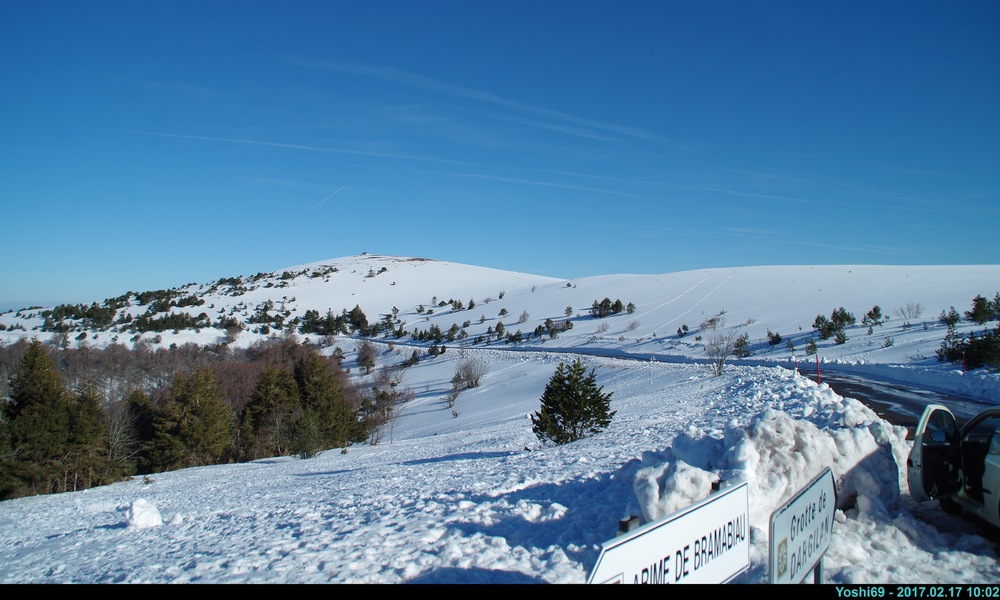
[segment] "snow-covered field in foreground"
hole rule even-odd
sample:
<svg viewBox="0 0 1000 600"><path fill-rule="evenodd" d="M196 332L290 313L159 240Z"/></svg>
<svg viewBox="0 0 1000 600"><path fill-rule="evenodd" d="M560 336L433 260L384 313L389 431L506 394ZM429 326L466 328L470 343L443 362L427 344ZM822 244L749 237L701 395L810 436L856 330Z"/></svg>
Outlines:
<svg viewBox="0 0 1000 600"><path fill-rule="evenodd" d="M466 348L488 363L481 387L462 392L452 410L445 399L462 350L456 344L442 355L407 369L403 381L416 395L378 444L331 450L307 460L280 458L163 473L81 492L0 502L0 583L585 583L604 542L615 537L619 520L633 514L652 521L709 496L713 480L747 481L750 501L750 570L736 580L742 583L766 583L770 513L827 466L834 472L839 504L823 576L827 583L987 583L1000 581L995 533L982 523L947 516L933 504L915 504L906 490L905 459L909 449L905 428L891 426L866 407L794 372L791 356L757 357L759 364L733 364L714 377L685 339L635 338L624 324L631 318L653 328L654 307L638 289L618 287L599 294L637 303L636 317L621 316L602 351L616 356L583 355L617 411L610 427L598 435L559 447L543 447L531 432L530 416L558 363L573 358L566 350L594 351L597 319L585 319L555 340L535 343L531 352L498 345ZM871 344L863 330L852 330L849 344L828 350L841 365L999 402L996 374L962 371L930 359L944 334L933 325L878 332L895 339L894 345ZM858 296L791 299L807 305L804 315L790 315L784 302L755 304L754 322L785 331L780 318L802 322L842 304L860 315L877 302L893 308L905 299L923 303L931 316L950 304L964 311L975 293L991 294L995 277L948 288L931 277L887 302L870 290L852 288ZM411 348L381 344L378 365L404 359ZM754 297L715 295L712 310L754 302ZM664 331L685 320L658 313ZM351 356L356 341L341 338L338 343ZM549 316L539 307L526 309L538 320ZM729 322L750 323L748 312ZM659 360L627 358L655 354Z"/></svg>

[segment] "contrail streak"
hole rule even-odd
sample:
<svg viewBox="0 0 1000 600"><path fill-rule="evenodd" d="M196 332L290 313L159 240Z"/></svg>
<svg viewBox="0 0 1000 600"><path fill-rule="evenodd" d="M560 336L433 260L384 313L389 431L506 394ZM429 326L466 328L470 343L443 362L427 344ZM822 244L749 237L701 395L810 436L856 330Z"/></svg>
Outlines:
<svg viewBox="0 0 1000 600"><path fill-rule="evenodd" d="M307 210L306 212L310 212L314 210L341 192L344 188L342 185L341 187Z"/></svg>

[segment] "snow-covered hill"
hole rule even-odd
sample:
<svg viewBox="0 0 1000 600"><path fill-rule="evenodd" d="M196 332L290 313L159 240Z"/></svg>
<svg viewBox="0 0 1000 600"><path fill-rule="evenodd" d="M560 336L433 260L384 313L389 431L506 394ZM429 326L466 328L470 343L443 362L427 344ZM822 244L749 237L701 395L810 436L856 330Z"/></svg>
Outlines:
<svg viewBox="0 0 1000 600"><path fill-rule="evenodd" d="M394 312L406 333L436 325L445 330L457 323L468 335L465 344L502 322L507 331L521 330L526 336L547 319L562 321L568 316L575 327L554 341L548 338L524 340L525 346L606 347L632 352L697 356L701 345L694 341L702 323L721 314L724 325L747 333L759 356L774 359L802 354L801 345L815 333L812 326L817 315L827 316L841 306L856 316L858 323L849 333L850 343L831 349L836 358L905 363L928 358L915 347L925 335L938 339L938 315L950 307L966 311L977 294L992 298L1000 278L999 266L787 266L710 269L653 275L608 275L566 280L426 259L363 255L293 266L278 272L223 278L217 281L170 288L172 300L194 296L204 303L169 309L172 313L205 314L214 325L221 316L232 317L247 327L235 343L244 345L262 337L252 321L262 308L287 315L286 323L310 310L338 315L359 306L372 322ZM44 308L38 307L0 315L5 342L25 336L53 337L41 330ZM133 342L126 323L94 330L83 321L67 319L73 339L86 330L85 344L96 345ZM192 342L215 343L222 332L209 327L205 332L163 331L157 344ZM591 319L591 305L606 298L634 305L634 312L622 312L611 319ZM888 320L868 336L860 319L876 305ZM133 292L115 321L127 314L136 317L151 310ZM801 349L790 351L786 343L767 346L767 332L777 333ZM912 312L906 332L900 310ZM149 332L141 337L147 341L157 337ZM686 326L688 335L680 336L677 331ZM461 311L448 303L461 302ZM83 306L96 301L80 300ZM273 327L270 335L282 334Z"/></svg>
<svg viewBox="0 0 1000 600"><path fill-rule="evenodd" d="M193 296L205 303L172 309L250 321L263 305L291 320L309 311L341 313L359 306L372 322L391 314L407 332L456 325L467 334L443 342L448 351L404 369L400 385L414 392L378 443L334 449L307 460L286 457L162 473L75 493L0 502L0 583L94 583L129 582L278 583L580 583L586 581L604 542L615 537L619 519L635 514L650 522L708 496L714 481L745 480L750 489L749 568L739 582L767 582L768 516L823 468L832 468L839 496L832 541L824 563L824 581L834 583L986 583L1000 580L995 538L983 523L947 516L933 504L910 499L905 482L906 429L892 426L860 403L795 373L798 362L817 360L1000 403L1000 379L984 369L963 374L960 365L938 362L935 355L945 333L936 316L944 309L968 310L976 294L993 299L1000 281L1000 266L908 267L868 266L769 267L703 270L659 275L611 275L575 280L561 280L430 260L364 255L297 266L279 272L178 287L176 298ZM581 356L611 397L615 417L607 431L565 446L545 447L533 436L529 418L557 364ZM730 363L719 377L704 364L708 320L722 318L717 331L745 332L753 343L753 356ZM857 316L843 344L817 339L817 357L804 355L815 317L841 307ZM226 331L207 328L144 333L143 342L166 347L187 342L212 345L226 340ZM392 366L436 343L379 334L377 368ZM473 352L488 366L480 387L462 391L452 407L448 398L457 362ZM40 308L2 315L4 343L40 333ZM66 333L71 344L132 343L133 332L116 327ZM294 334L329 351L344 349L348 368L359 337ZM592 303L607 298L635 308L600 319L589 314ZM243 345L288 331L261 332L257 322L228 342ZM869 333L860 319L877 304L890 319ZM525 335L517 344L485 336L499 324ZM536 326L569 318L573 328L535 338ZM132 294L123 310L136 317L149 309ZM767 345L767 331L782 335L782 344ZM960 332L983 327L962 322Z"/></svg>
<svg viewBox="0 0 1000 600"><path fill-rule="evenodd" d="M715 322L716 330L748 336L751 363L790 364L813 359L872 368L905 380L913 377L912 369L919 369L924 377L953 379L955 365L940 364L935 355L946 331L938 317L951 307L964 314L978 294L992 300L1000 287L1000 265L931 266L780 266L710 269L651 275L617 274L566 280L421 258L364 254L287 267L280 271L232 277L157 291L175 304L194 297L198 302L154 313L154 301L136 292L96 303L104 307L114 300L123 300L112 324L96 329L83 320L66 319L67 334L43 332L44 307L0 314L0 341L8 343L34 335L46 341L62 334L68 343L101 346L111 343L133 344L139 340L160 347L190 343L205 345L227 342L241 347L271 337L290 334L325 346L335 342L323 335L300 333L306 313L342 315L358 306L371 324L391 317L392 330L378 334L374 339L404 345L545 350L632 356L667 361L704 361L707 324ZM125 320L145 315L158 319L169 313L203 314L211 326L136 333ZM842 307L857 320L846 332L847 341L820 340L812 323ZM624 310L607 318L592 317L591 306L606 299L620 302ZM981 397L990 393L967 379L954 381L966 394ZM877 305L886 321L870 329L861 321ZM437 327L446 338L416 341L413 334ZM243 327L237 335L225 333L222 319ZM535 335L548 322L558 325L558 334ZM805 356L809 339L817 345L816 357ZM977 330L976 324L962 322L959 333ZM355 342L341 339L336 342L349 352ZM502 324L503 336L493 335Z"/></svg>

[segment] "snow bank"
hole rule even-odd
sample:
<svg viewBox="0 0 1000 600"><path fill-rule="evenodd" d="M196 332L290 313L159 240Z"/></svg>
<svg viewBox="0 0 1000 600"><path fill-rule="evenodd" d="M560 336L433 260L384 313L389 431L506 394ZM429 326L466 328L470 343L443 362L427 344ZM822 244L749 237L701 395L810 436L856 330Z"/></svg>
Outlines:
<svg viewBox="0 0 1000 600"><path fill-rule="evenodd" d="M674 438L670 446L662 451L645 453L639 461L622 468L632 477L635 502L631 509L648 523L657 520L710 496L713 482L745 480L753 501L750 514L752 570L743 577L752 583L765 581L770 515L827 467L831 468L837 487L837 521L884 522L900 511L900 491L905 484L905 461L909 451L906 428L889 424L860 402L838 396L829 387L798 376L784 377L776 374L761 380L743 383L736 396L769 396L772 405L751 416L748 423L731 422L721 434L709 434L694 426ZM850 543L855 537L838 535L838 543ZM774 407L789 404L790 413Z"/></svg>

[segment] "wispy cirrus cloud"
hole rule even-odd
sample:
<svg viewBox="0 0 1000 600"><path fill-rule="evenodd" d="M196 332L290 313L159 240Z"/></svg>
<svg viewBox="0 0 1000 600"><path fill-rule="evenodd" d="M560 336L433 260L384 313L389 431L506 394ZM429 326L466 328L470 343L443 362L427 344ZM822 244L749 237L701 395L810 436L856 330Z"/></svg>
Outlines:
<svg viewBox="0 0 1000 600"><path fill-rule="evenodd" d="M517 178L476 173L453 173L453 176L474 178L523 185L555 188L633 198L638 199L659 201L665 199L660 197L638 194L620 190L573 184L569 183L527 179Z"/></svg>
<svg viewBox="0 0 1000 600"><path fill-rule="evenodd" d="M636 185L667 185L660 182L635 180L623 178L610 177L592 173L586 173L518 166L488 164L422 155L373 151L348 148L340 148L241 138L235 138L134 130L126 132L131 134L185 140L266 147L313 152L350 155L366 157L425 162L482 169L491 169L521 171L588 179L592 179ZM452 175L486 178L539 185L546 185L542 182L479 174L462 174L452 173ZM603 190L576 185L576 189L614 193L612 190ZM657 197L631 194L623 194L653 199ZM568 185L552 183L548 186L574 187ZM677 184L677 188L685 187Z"/></svg>
<svg viewBox="0 0 1000 600"><path fill-rule="evenodd" d="M146 131L128 131L133 134L176 139L256 146L317 152L383 158L440 163L473 167L483 167L484 165L459 160L422 156L344 148L336 148L299 144L239 138L232 138Z"/></svg>
<svg viewBox="0 0 1000 600"><path fill-rule="evenodd" d="M827 200L818 200L771 194L765 194L707 186L694 186L699 190L718 193L735 196L777 201L798 203L824 205L833 204L844 204L842 203L833 203Z"/></svg>
<svg viewBox="0 0 1000 600"><path fill-rule="evenodd" d="M554 175L605 180L629 183L638 183L633 181L578 173L531 168L492 165L430 156L423 156L342 148L336 148L260 140L142 131L129 131L133 134L184 140L255 146L272 148L348 155L409 161L416 161L475 169L477 172L446 172L448 176L482 179L524 185L558 188L651 200L663 200L662 197L632 193L618 189L603 188L560 182L520 178L488 174L480 171L486 169L525 171ZM341 191L337 190L331 197ZM319 203L325 202L329 197Z"/></svg>
<svg viewBox="0 0 1000 600"><path fill-rule="evenodd" d="M563 112L513 101L496 95L462 86L440 81L423 75L381 65L369 65L333 59L320 61L295 60L291 62L299 66L336 72L354 74L377 79L394 84L438 94L475 101L503 108L518 113L550 120L556 123L514 117L506 115L501 117L509 120L514 120L522 124L579 136L601 139L611 135L651 141L667 141L662 137L642 129L583 118Z"/></svg>
<svg viewBox="0 0 1000 600"><path fill-rule="evenodd" d="M628 186L652 186L660 188L666 187L677 191L718 193L741 197L750 197L768 200L815 204L823 204L822 202L792 197L753 193L699 185L638 180L604 176L599 174L574 172L531 167L494 165L425 155L417 155L346 148L339 148L263 140L145 131L128 131L133 134L174 139L253 146L302 151L419 162L470 168L476 172L448 172L450 176L482 179L529 186L557 188L661 202L673 202L678 200L659 194L646 194L629 191L625 189L583 185L559 181L521 178L485 173L481 170L519 171L624 184Z"/></svg>
<svg viewBox="0 0 1000 600"><path fill-rule="evenodd" d="M808 248L831 252L845 253L849 252L866 253L887 257L916 256L923 252L921 245L893 245L864 242L853 243L849 241L834 239L808 238L804 239L777 231L763 228L730 227L718 229L704 229L638 224L612 226L632 237L709 240L731 240L767 241L768 245L791 248Z"/></svg>

